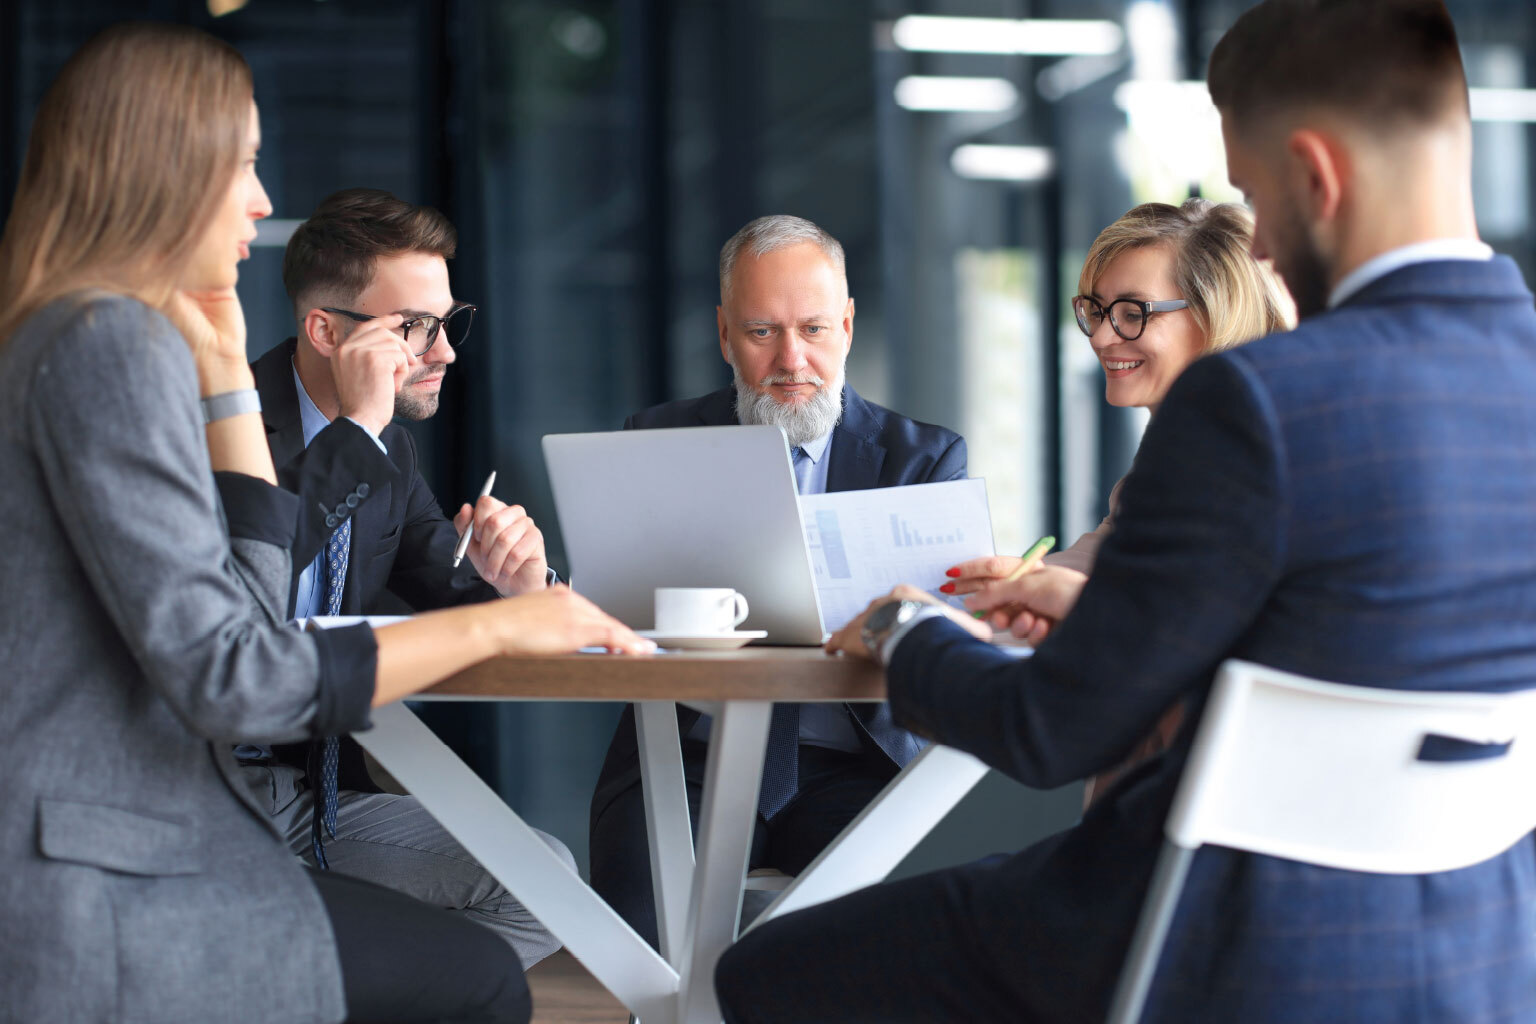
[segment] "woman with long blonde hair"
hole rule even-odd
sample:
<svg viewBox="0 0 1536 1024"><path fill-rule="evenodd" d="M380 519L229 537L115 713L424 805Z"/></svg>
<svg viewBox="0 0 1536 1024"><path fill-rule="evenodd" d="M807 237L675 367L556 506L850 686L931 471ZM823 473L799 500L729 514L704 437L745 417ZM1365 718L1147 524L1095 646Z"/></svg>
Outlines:
<svg viewBox="0 0 1536 1024"><path fill-rule="evenodd" d="M303 633L283 625L298 499L277 487L246 360L244 320L234 290L238 264L270 206L255 172L259 127L248 66L233 48L191 28L129 24L99 34L72 58L40 104L0 258L0 512L12 535L0 554L9 599L0 604L0 649L8 673L0 735L7 757L7 799L0 803L0 949L4 958L0 1020L204 1021L217 1019L526 1021L530 1005L520 966L510 948L486 928L380 888L301 867L242 792L231 745L294 740L366 728L369 711L492 655L573 650L591 644L638 652L646 643L566 589L425 615L395 626Z"/></svg>

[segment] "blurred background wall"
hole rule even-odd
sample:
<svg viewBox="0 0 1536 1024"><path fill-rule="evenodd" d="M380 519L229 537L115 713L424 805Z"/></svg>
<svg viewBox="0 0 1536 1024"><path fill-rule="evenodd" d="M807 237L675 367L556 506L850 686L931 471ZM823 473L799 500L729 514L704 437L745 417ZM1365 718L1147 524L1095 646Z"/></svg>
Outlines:
<svg viewBox="0 0 1536 1024"><path fill-rule="evenodd" d="M253 66L265 137L259 169L275 206L240 280L253 357L294 332L280 280L281 249L293 227L330 191L366 184L442 209L460 228L460 254L451 266L456 296L480 305L473 337L447 378L441 412L414 429L434 491L455 506L496 468L499 497L524 503L546 531L553 565L566 566L538 441L545 432L616 429L631 411L726 384L713 327L718 246L749 218L787 212L814 219L843 241L858 313L848 378L867 397L968 436L972 475L986 477L998 550L1015 552L1045 531L1069 539L1099 522L1109 488L1128 466L1145 419L1103 404L1101 371L1067 311L1082 257L1097 232L1136 201L1228 197L1217 125L1200 81L1211 46L1248 2L1243 0L5 0L0 5L0 216L8 211L34 108L64 59L97 28L128 17L192 23L234 43ZM429 706L432 724L530 821L564 838L585 865L588 796L620 709L609 704ZM1483 237L1532 272L1530 143L1536 114L1536 7L1525 0L1452 0L1474 89L1477 200ZM1020 846L1075 820L1081 786L1039 794L992 775L906 863L904 873Z"/></svg>

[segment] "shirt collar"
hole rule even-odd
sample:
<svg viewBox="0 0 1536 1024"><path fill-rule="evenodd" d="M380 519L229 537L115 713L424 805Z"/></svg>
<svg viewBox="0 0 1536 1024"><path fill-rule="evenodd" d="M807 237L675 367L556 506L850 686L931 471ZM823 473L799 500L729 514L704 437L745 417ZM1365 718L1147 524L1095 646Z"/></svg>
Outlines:
<svg viewBox="0 0 1536 1024"><path fill-rule="evenodd" d="M818 464L826 452L830 443L831 431L796 447L801 449L813 464Z"/></svg>
<svg viewBox="0 0 1536 1024"><path fill-rule="evenodd" d="M298 397L300 417L305 447L331 422L318 408L308 394L295 366L293 371L294 381Z"/></svg>
<svg viewBox="0 0 1536 1024"><path fill-rule="evenodd" d="M1380 254L1361 264L1339 281L1330 294L1327 303L1327 309L1335 308L1373 282L1396 270L1415 263L1443 260L1490 260L1494 254L1492 248L1479 240L1463 238L1442 238L1402 246Z"/></svg>

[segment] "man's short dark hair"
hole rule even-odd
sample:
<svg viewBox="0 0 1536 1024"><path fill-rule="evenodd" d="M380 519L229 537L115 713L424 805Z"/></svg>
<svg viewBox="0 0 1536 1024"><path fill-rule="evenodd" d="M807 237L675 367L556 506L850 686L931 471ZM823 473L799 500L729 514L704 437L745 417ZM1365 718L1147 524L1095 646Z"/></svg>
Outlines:
<svg viewBox="0 0 1536 1024"><path fill-rule="evenodd" d="M1244 126L1267 116L1312 107L1338 112L1381 132L1436 123L1455 114L1467 117L1468 95L1455 29L1443 0L1265 0L1243 14L1213 49L1208 72L1208 84L1215 107Z"/></svg>
<svg viewBox="0 0 1536 1024"><path fill-rule="evenodd" d="M349 302L371 284L377 259L419 252L452 259L456 250L456 230L443 214L432 208L408 203L381 189L353 188L336 192L324 199L310 217L298 227L286 246L282 270L285 289L296 307L302 297L323 295L336 302Z"/></svg>

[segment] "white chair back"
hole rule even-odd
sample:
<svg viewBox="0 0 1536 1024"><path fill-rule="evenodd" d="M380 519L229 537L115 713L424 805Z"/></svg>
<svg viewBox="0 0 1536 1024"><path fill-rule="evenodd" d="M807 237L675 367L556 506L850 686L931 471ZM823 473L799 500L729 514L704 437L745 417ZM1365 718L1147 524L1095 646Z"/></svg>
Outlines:
<svg viewBox="0 0 1536 1024"><path fill-rule="evenodd" d="M1416 692L1322 682L1234 659L1222 666L1166 826L1168 840L1189 849L1206 842L1336 868L1368 872L1418 874L1470 866L1504 851L1536 827L1536 690L1502 694Z"/></svg>
<svg viewBox="0 0 1536 1024"><path fill-rule="evenodd" d="M1502 853L1536 828L1536 690L1500 694L1417 692L1321 682L1237 659L1221 666L1165 827L1165 840L1109 1013L1110 1024L1138 1022L1184 882L1198 846L1212 844L1340 869L1375 873L1420 874L1465 868Z"/></svg>

